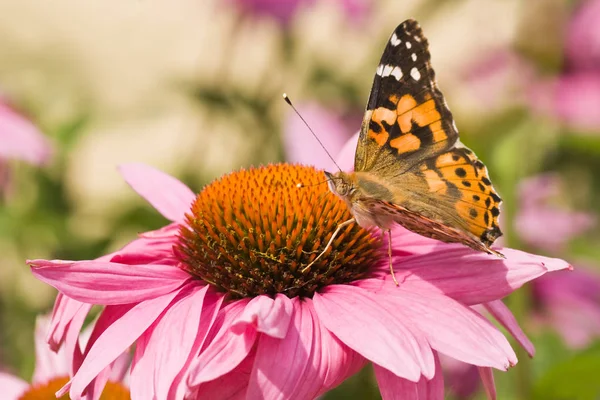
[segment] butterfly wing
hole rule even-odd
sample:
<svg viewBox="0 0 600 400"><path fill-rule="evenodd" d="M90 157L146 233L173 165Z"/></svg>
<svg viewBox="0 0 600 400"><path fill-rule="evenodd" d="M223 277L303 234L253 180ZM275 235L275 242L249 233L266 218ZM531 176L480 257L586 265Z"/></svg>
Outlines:
<svg viewBox="0 0 600 400"><path fill-rule="evenodd" d="M425 217L421 214L412 211L396 204L384 201L373 199L366 199L361 205L376 215L382 215L400 224L407 229L426 237L446 242L454 243L458 242L468 246L474 249L505 258L501 253L489 248L489 246L470 234L461 230L452 227L433 219Z"/></svg>
<svg viewBox="0 0 600 400"><path fill-rule="evenodd" d="M367 198L377 201L385 200L368 194L372 181L384 186L393 196L393 201L378 207L390 210L390 203L400 212L393 219L407 228L423 235L449 242L461 242L474 248L481 247L488 248L501 234L498 224L499 211L501 200L493 188L485 166L474 153L460 142L457 129L450 111L437 85L426 38L417 22L409 19L397 27L387 44L377 70L360 133L355 159L355 171L360 177L357 183L368 182L361 187ZM420 224L414 221L420 217Z"/></svg>
<svg viewBox="0 0 600 400"><path fill-rule="evenodd" d="M407 20L398 26L388 41L375 75L360 133L355 159L355 171L376 171L384 169L388 172L391 165L396 173L405 172L416 164L435 154L451 148L458 139L458 133L454 125L452 115L435 81L435 74L431 66L427 40L417 22L413 20Z"/></svg>

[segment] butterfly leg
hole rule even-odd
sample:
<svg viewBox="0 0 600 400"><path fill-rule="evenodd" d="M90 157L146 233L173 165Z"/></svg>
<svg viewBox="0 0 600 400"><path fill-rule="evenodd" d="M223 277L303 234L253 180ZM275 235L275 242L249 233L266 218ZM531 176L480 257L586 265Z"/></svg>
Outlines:
<svg viewBox="0 0 600 400"><path fill-rule="evenodd" d="M331 245L336 237L338 235L342 228L348 225L353 222L355 222L354 218L351 219L346 221L338 225L336 229L332 235L325 248L317 257L304 268L301 271L301 273L305 273L317 260L319 260Z"/></svg>
<svg viewBox="0 0 600 400"><path fill-rule="evenodd" d="M392 278L397 287L398 286L400 285L396 279L393 268L392 259L392 246L391 229L387 229L388 237L388 247L389 265ZM382 231L383 234L386 231Z"/></svg>

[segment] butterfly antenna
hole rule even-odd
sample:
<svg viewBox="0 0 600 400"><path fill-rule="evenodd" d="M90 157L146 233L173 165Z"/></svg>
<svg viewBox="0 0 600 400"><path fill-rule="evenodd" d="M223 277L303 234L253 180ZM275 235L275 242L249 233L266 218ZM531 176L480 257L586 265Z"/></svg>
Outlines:
<svg viewBox="0 0 600 400"><path fill-rule="evenodd" d="M326 153L338 169L339 171L343 171L341 169L329 152L307 122L302 116L299 112L294 106L289 98L286 93L283 93L283 97L286 102L294 111L307 127L308 129L315 138Z"/></svg>

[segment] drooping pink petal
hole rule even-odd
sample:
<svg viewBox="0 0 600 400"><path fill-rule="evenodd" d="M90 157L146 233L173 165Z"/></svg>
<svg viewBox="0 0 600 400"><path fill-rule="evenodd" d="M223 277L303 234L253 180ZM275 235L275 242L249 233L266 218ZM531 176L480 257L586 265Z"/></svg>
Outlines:
<svg viewBox="0 0 600 400"><path fill-rule="evenodd" d="M188 386L196 386L202 383L214 380L230 372L240 364L248 355L252 349L258 334L254 326L247 324L244 332L232 333L231 327L242 314L250 300L246 298L229 304L220 311L214 326L219 327L215 336L211 339L207 339L208 345L191 365L188 381Z"/></svg>
<svg viewBox="0 0 600 400"><path fill-rule="evenodd" d="M372 291L379 304L384 304L391 309L391 313L420 331L420 335L424 336L433 348L439 352L461 361L476 365L492 367L505 370L517 362L516 356L503 334L480 315L468 307L434 290L415 289L401 283L399 287L383 287L375 280L366 280L360 283L361 287Z"/></svg>
<svg viewBox="0 0 600 400"><path fill-rule="evenodd" d="M115 360L147 329L155 322L158 317L170 304L177 295L177 291L139 303L133 306L120 306L125 308L125 312L120 315L118 319L108 326L102 328L100 318L96 325L101 334L94 342L94 332L90 340L91 348L85 353L85 358L80 368L70 382L70 396L75 397L80 396L96 376L107 366ZM112 306L118 308L119 306Z"/></svg>
<svg viewBox="0 0 600 400"><path fill-rule="evenodd" d="M156 398L183 399L183 393L175 395L183 373L184 366L190 362L191 357L199 351L221 304L223 296L206 286L188 285L155 325L151 332L144 333L150 337L144 341L145 345L137 348L139 355L136 359L136 363L132 369L131 382L132 393L141 386L149 387ZM149 371L145 375L139 371ZM208 323L201 323L202 318ZM141 394L136 391L137 397Z"/></svg>
<svg viewBox="0 0 600 400"><path fill-rule="evenodd" d="M499 250L505 255L507 259L501 259L492 255L474 251L462 245L452 245L440 243L437 249L424 256L420 255L393 257L395 277L401 285L414 290L422 289L430 291L434 289L467 305L480 304L502 298L511 293L525 283L550 271L573 268L563 260L535 255L507 248ZM377 267L385 275L385 285L391 288L396 286L391 280L388 261L383 256Z"/></svg>
<svg viewBox="0 0 600 400"><path fill-rule="evenodd" d="M254 363L255 349L253 348L245 359L230 372L214 380L202 384L190 390L197 396L191 396L188 398L209 399L238 400L243 400L247 398L246 393Z"/></svg>
<svg viewBox="0 0 600 400"><path fill-rule="evenodd" d="M23 394L28 390L30 385L28 383L17 377L6 373L0 372L0 388L2 388L2 395L4 399L9 400L16 400L20 399Z"/></svg>
<svg viewBox="0 0 600 400"><path fill-rule="evenodd" d="M52 152L52 148L47 138L29 121L17 113L0 100L0 158L9 159L20 159L36 165L40 165L48 161Z"/></svg>
<svg viewBox="0 0 600 400"><path fill-rule="evenodd" d="M447 391L453 398L462 399L470 398L479 390L481 383L481 379L478 372L478 368L489 368L487 367L479 367L459 361L447 356L440 354L441 362L444 367L445 384Z"/></svg>
<svg viewBox="0 0 600 400"><path fill-rule="evenodd" d="M62 344L67 330L70 329L70 325L73 319L79 314L87 315L92 306L88 304L77 301L66 296L61 293L58 293L54 306L50 323L46 339L51 349L56 352Z"/></svg>
<svg viewBox="0 0 600 400"><path fill-rule="evenodd" d="M483 304L484 306L490 313L517 341L527 352L531 358L535 355L535 348L529 339L522 330L508 307L500 300L497 300Z"/></svg>
<svg viewBox="0 0 600 400"><path fill-rule="evenodd" d="M493 372L491 368L483 367L478 367L478 371L482 381L484 389L487 395L488 399L492 400L496 400L497 395L494 381Z"/></svg>
<svg viewBox="0 0 600 400"><path fill-rule="evenodd" d="M212 329L215 324L218 314L221 309L224 302L225 298L221 293L209 290L204 302L202 313L200 317L197 337L190 352L191 357L188 358L181 372L175 379L168 397L176 399L183 399L188 390L187 382L190 372L190 368L193 362L205 344Z"/></svg>
<svg viewBox="0 0 600 400"><path fill-rule="evenodd" d="M321 388L317 388L310 393L298 393L296 388L306 374L311 374L311 356L314 325L310 314L305 314L299 306L298 298L291 300L294 304L291 325L287 331L287 336L278 339L268 335L261 335L258 342L254 364L247 392L247 397L269 399L281 398L292 399L305 399L310 400L314 398ZM281 360L287 360L285 368L281 368Z"/></svg>
<svg viewBox="0 0 600 400"><path fill-rule="evenodd" d="M345 344L369 360L391 371L395 374L415 382L420 379L421 374L430 378L434 375L434 363L432 351L428 344L421 335L415 335L408 326L402 323L384 303L380 302L370 293L357 287L345 285L330 285L323 289L321 293L316 293L313 299L315 309L324 326L336 336Z"/></svg>
<svg viewBox="0 0 600 400"><path fill-rule="evenodd" d="M66 354L70 363L69 376L73 376L80 366L83 361L83 353L80 344L80 336L83 325L87 317L91 307L91 304L86 307L81 308L79 312L74 315L66 331L64 342L64 346Z"/></svg>
<svg viewBox="0 0 600 400"><path fill-rule="evenodd" d="M292 300L294 307L292 322L285 338L279 339L265 335L261 335L257 348L254 365L246 394L247 398L258 398L313 399L331 387L329 385L344 379L350 374L355 372L363 363L357 358L356 362L350 358L346 358L349 349L343 350L340 341L335 341L329 332L322 328L309 299L301 300L296 298ZM281 368L281 360L290 360L285 368ZM338 360L339 355L344 358ZM325 347L332 344L331 348ZM325 340L324 344L321 339Z"/></svg>
<svg viewBox="0 0 600 400"><path fill-rule="evenodd" d="M297 105L297 108L303 117L317 134L322 145L317 140L296 113L290 110L286 119L284 127L284 143L286 151L286 159L291 163L299 163L330 171L337 169L327 153L334 155L339 151L346 142L349 136L346 128L340 118L336 116L334 111L326 109L316 104Z"/></svg>
<svg viewBox="0 0 600 400"><path fill-rule="evenodd" d="M166 218L174 222L183 220L185 214L189 209L196 196L189 188L178 180L163 172L144 164L134 163L119 165L119 170L128 184Z"/></svg>
<svg viewBox="0 0 600 400"><path fill-rule="evenodd" d="M65 262L63 261L27 260L35 277L47 283L66 295L74 299L85 303L106 305L115 304L124 304L148 300L173 291L179 287L189 278L189 274L179 268L168 265L151 264L131 266L125 264L97 261Z"/></svg>
<svg viewBox="0 0 600 400"><path fill-rule="evenodd" d="M399 377L387 370L377 365L373 365L377 381L383 400L444 400L444 380L439 359L434 352L435 364L435 374L433 378L429 380L422 376L419 381L415 383Z"/></svg>
<svg viewBox="0 0 600 400"><path fill-rule="evenodd" d="M137 399L150 399L154 398L155 392L155 387L147 382L148 377L152 377L154 373L154 365L146 355L146 349L149 345L155 326L150 326L136 341L136 347L131 366L130 383L130 393L132 398Z"/></svg>
<svg viewBox="0 0 600 400"><path fill-rule="evenodd" d="M336 387L349 377L361 370L368 361L356 352L344 344L327 329L320 320L316 312L312 299L306 299L300 304L303 308L309 311L315 324L314 355L313 359L315 364L316 379L322 381L321 385L323 389L319 396L328 390ZM307 382L312 387L315 383ZM304 378L309 381L310 376Z"/></svg>
<svg viewBox="0 0 600 400"><path fill-rule="evenodd" d="M290 323L293 307L291 300L286 296L278 293L274 300L266 296L258 296L250 300L240 317L231 325L231 331L237 334L245 332L248 326L252 326L257 331L279 339L284 338L287 332Z"/></svg>

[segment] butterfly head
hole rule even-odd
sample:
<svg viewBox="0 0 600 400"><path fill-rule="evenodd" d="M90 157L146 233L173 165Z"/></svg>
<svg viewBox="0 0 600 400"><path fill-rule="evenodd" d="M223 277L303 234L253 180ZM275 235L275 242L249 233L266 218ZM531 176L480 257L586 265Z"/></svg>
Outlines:
<svg viewBox="0 0 600 400"><path fill-rule="evenodd" d="M324 172L328 180L328 186L331 192L337 195L343 199L348 200L357 192L357 188L353 178L353 174L349 174L341 171L333 174L328 172Z"/></svg>

